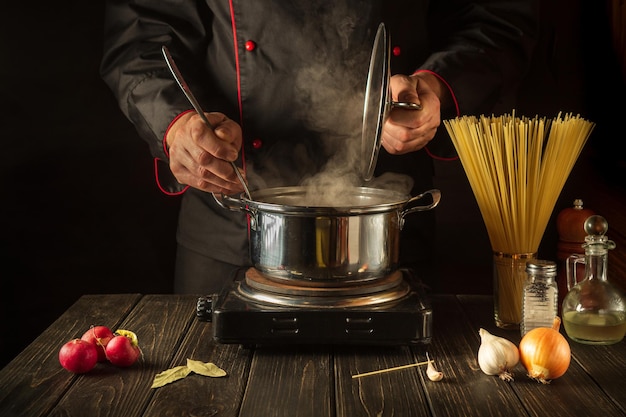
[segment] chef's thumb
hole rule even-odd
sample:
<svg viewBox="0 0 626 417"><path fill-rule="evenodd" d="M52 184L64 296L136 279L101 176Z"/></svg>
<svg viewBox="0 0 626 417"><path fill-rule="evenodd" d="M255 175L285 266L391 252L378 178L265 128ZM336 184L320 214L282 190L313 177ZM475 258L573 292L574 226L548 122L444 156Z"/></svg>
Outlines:
<svg viewBox="0 0 626 417"><path fill-rule="evenodd" d="M392 77L390 81L391 96L394 101L414 103L420 103L419 97L417 93L417 85L418 81L416 78L404 75L398 74Z"/></svg>

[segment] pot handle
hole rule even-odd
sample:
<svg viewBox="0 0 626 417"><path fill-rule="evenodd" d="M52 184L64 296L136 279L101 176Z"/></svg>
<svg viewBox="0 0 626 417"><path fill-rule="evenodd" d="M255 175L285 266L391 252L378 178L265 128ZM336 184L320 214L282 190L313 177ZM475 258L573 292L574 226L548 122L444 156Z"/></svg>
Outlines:
<svg viewBox="0 0 626 417"><path fill-rule="evenodd" d="M418 206L414 206L404 209L400 214L401 219L404 219L405 216L411 213L419 211L426 211L430 210L434 208L438 205L440 200L441 194L440 190L436 189L432 189L411 198L406 202L405 207L409 206L410 204L423 198L427 195L431 195L432 199L431 203L427 205Z"/></svg>
<svg viewBox="0 0 626 417"><path fill-rule="evenodd" d="M223 208L233 211L246 211L247 206L243 200L234 198L230 196L226 195L221 192L219 196L215 193L212 193L213 196L218 205L219 205Z"/></svg>

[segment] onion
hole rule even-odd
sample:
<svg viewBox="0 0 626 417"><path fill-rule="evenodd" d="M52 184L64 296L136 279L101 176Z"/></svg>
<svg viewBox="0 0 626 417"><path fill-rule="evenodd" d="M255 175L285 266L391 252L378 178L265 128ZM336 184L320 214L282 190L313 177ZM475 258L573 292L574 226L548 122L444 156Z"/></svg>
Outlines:
<svg viewBox="0 0 626 417"><path fill-rule="evenodd" d="M559 331L561 321L558 316L554 319L552 328L536 328L526 333L520 342L519 346L520 358L521 362L528 372L528 376L542 383L547 384L552 380L560 377L565 374L569 366L571 358L571 352L569 344L565 338Z"/></svg>

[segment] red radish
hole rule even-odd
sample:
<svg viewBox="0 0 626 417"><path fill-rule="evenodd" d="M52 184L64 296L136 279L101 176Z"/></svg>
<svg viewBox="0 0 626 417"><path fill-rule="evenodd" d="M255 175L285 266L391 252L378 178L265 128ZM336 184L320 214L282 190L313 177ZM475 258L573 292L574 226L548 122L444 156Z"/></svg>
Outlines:
<svg viewBox="0 0 626 417"><path fill-rule="evenodd" d="M98 353L95 345L89 342L77 338L68 342L62 346L59 352L59 363L68 371L79 374L88 372L95 367L98 359Z"/></svg>
<svg viewBox="0 0 626 417"><path fill-rule="evenodd" d="M105 348L108 343L114 336L113 332L109 328L105 326L93 326L82 335L81 339L91 343L97 348L98 354L98 362L102 362L106 360Z"/></svg>
<svg viewBox="0 0 626 417"><path fill-rule="evenodd" d="M105 349L106 358L113 364L120 367L128 367L135 363L141 354L141 350L138 346L137 337L133 332L125 330L117 330L114 337L109 341Z"/></svg>

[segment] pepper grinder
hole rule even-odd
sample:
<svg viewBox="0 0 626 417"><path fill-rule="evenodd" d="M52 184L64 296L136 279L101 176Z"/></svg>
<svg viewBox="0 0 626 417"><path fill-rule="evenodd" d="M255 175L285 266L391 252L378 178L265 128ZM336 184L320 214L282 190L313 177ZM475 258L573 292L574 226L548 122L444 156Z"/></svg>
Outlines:
<svg viewBox="0 0 626 417"><path fill-rule="evenodd" d="M585 242L586 233L584 227L585 221L591 216L596 214L593 210L584 208L582 199L574 199L573 206L564 209L560 211L556 219L556 226L559 239L557 246L557 258L558 262L557 275L556 279L558 288L558 305L560 310L565 296L568 292L566 270L566 263L568 258L573 254L584 254L584 250L582 246ZM576 265L578 276L584 277L584 265Z"/></svg>

